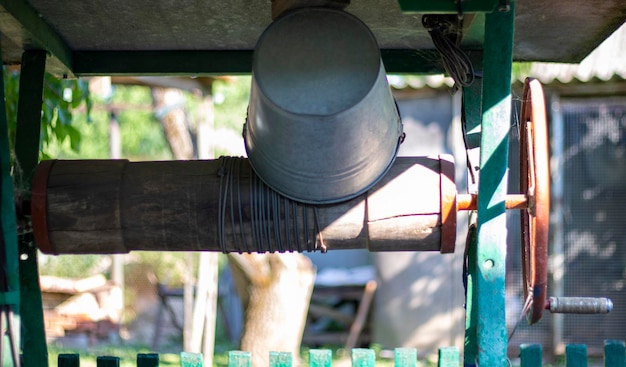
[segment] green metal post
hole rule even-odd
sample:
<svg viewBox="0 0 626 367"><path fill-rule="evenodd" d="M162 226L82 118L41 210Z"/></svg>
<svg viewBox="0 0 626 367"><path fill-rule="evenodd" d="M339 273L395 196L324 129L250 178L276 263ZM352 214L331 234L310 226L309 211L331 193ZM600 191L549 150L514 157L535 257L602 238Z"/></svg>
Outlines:
<svg viewBox="0 0 626 367"><path fill-rule="evenodd" d="M622 340L606 340L604 347L604 367L626 367L626 343Z"/></svg>
<svg viewBox="0 0 626 367"><path fill-rule="evenodd" d="M394 351L394 361L395 359L394 367L417 367L417 350L414 348L396 348Z"/></svg>
<svg viewBox="0 0 626 367"><path fill-rule="evenodd" d="M542 346L539 344L522 344L520 347L520 357L521 367L542 367Z"/></svg>
<svg viewBox="0 0 626 367"><path fill-rule="evenodd" d="M332 363L332 351L327 349L311 349L309 352L309 367L331 367Z"/></svg>
<svg viewBox="0 0 626 367"><path fill-rule="evenodd" d="M46 57L46 52L42 50L25 51L22 58L15 144L16 170L16 180L22 193L22 198L29 198L30 186L34 170L38 160L41 123L41 109L43 101L43 86ZM20 306L22 321L23 367L39 367L48 366L48 358L44 327L42 303L37 262L37 251L32 239L26 236L21 236L19 244L19 249L21 256L19 263L21 299Z"/></svg>
<svg viewBox="0 0 626 367"><path fill-rule="evenodd" d="M476 334L478 350L478 366L507 366L507 335L505 313L505 279L506 233L505 199L507 192L508 150L508 136L510 129L511 101L511 74L514 25L514 7L512 3L509 11L495 11L486 15L483 52L483 89L481 139L478 203L478 240L476 246L476 257L468 260L474 263L477 273L473 283L472 307L476 307Z"/></svg>

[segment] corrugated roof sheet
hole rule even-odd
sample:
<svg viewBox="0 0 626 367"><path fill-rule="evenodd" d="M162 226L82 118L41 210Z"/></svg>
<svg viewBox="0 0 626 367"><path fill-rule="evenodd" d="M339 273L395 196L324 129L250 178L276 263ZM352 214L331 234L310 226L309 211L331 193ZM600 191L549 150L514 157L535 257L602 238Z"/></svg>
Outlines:
<svg viewBox="0 0 626 367"><path fill-rule="evenodd" d="M626 24L624 24L585 58L578 64L545 63L541 62L533 63L530 70L529 75L538 79L544 84L549 84L556 81L563 83L569 83L575 80L582 82L591 81L595 79L606 81L616 78L626 79Z"/></svg>
<svg viewBox="0 0 626 367"><path fill-rule="evenodd" d="M395 75L388 75L387 79L391 87L399 90L409 88L414 89L429 88L433 89L446 88L451 88L454 84L453 79L442 74L436 74L434 75L401 75L403 76Z"/></svg>

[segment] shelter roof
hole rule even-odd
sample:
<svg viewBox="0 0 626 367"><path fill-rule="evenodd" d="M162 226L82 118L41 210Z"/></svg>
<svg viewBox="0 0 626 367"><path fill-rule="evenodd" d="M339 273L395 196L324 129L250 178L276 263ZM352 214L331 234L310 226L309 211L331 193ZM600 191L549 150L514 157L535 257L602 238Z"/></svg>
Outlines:
<svg viewBox="0 0 626 367"><path fill-rule="evenodd" d="M271 1L230 0L226 1L209 0L180 2L168 0L109 0L105 2L96 0L66 1L36 0L0 0L0 30L3 64L19 64L22 51L34 48L45 49L52 55L47 66L49 71L62 75L178 74L195 75L215 73L249 73L252 53L258 38L271 21ZM514 59L520 61L579 62L626 20L626 2L619 0L592 1L584 0L523 0L516 3ZM379 43L388 70L392 72L436 72L441 68L436 65L413 70L414 66L425 60L424 51L434 49L429 35L422 25L420 12L403 12L399 4L418 4L420 0L354 0L346 9L361 19L371 28ZM484 13L468 14L463 48L481 50ZM450 5L448 0L440 0L434 4ZM487 3L491 0L481 0L476 3Z"/></svg>

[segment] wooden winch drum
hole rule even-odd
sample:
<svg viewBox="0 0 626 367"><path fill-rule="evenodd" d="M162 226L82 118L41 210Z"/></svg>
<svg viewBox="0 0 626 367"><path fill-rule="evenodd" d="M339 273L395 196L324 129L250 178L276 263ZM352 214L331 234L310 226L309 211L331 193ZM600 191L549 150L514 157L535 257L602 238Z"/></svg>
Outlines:
<svg viewBox="0 0 626 367"><path fill-rule="evenodd" d="M345 11L329 8L309 8L292 11L280 17L265 30L257 42L253 58L251 88L248 116L243 131L247 155L254 170L265 183L281 194L295 200L313 204L329 204L351 199L365 192L383 177L395 159L403 133L402 122L386 78L386 73L375 36L362 21Z"/></svg>
<svg viewBox="0 0 626 367"><path fill-rule="evenodd" d="M33 185L31 212L35 240L40 250L49 254L101 254L124 253L135 250L168 251L279 252L366 248L372 251L428 251L453 252L456 238L456 188L454 182L454 163L449 155L430 157L399 157L385 176L371 189L352 200L330 205L310 205L291 200L268 188L258 177L244 158L223 157L218 160L194 161L130 162L126 160L54 160L41 162L36 168Z"/></svg>

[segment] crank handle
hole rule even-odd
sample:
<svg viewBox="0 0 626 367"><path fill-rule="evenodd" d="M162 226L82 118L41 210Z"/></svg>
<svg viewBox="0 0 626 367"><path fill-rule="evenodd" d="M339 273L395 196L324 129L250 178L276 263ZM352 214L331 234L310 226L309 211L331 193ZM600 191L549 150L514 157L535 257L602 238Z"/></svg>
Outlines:
<svg viewBox="0 0 626 367"><path fill-rule="evenodd" d="M544 308L552 313L579 314L605 314L611 312L613 308L613 303L610 299L606 298L576 297L550 297Z"/></svg>

